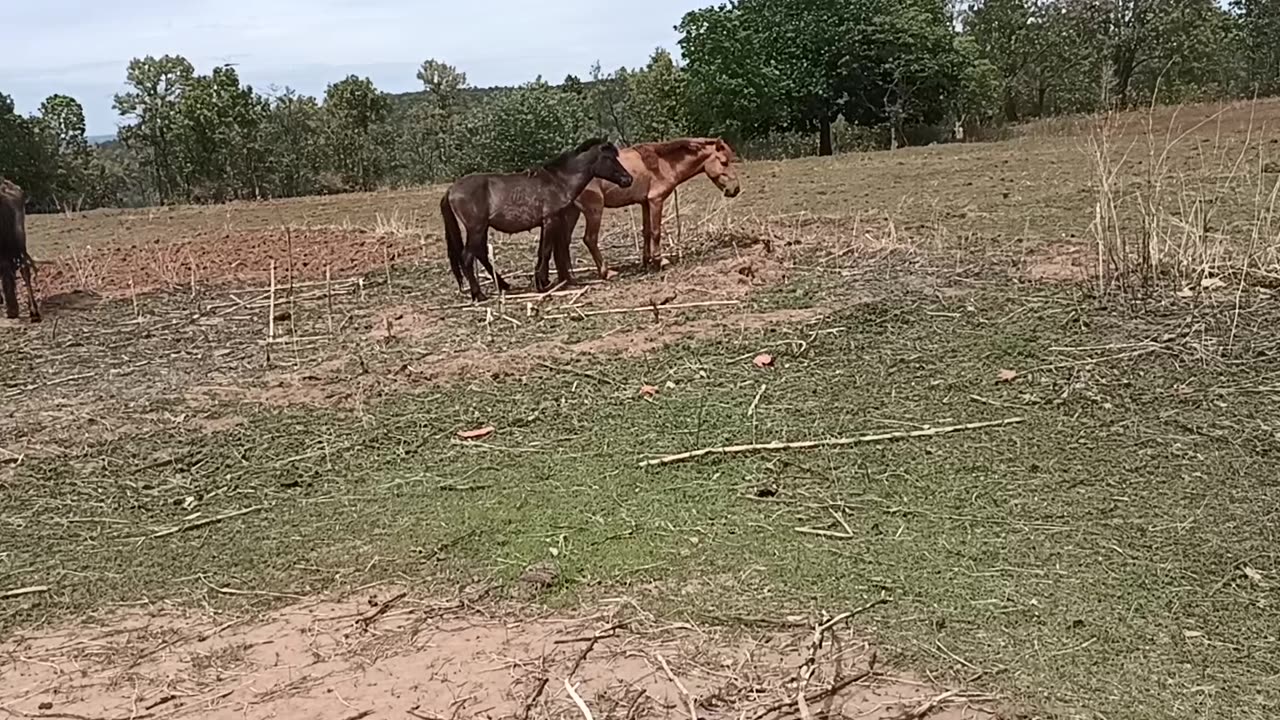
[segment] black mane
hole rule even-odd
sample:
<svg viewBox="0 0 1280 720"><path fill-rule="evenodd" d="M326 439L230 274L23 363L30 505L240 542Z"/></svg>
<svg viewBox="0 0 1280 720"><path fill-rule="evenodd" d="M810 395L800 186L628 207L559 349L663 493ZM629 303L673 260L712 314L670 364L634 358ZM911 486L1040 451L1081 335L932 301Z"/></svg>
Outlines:
<svg viewBox="0 0 1280 720"><path fill-rule="evenodd" d="M561 154L539 167L532 170L535 172L540 169L551 170L559 169L563 167L572 159L592 149L597 146L611 145L609 140L601 138L591 138L581 143L575 148Z"/></svg>

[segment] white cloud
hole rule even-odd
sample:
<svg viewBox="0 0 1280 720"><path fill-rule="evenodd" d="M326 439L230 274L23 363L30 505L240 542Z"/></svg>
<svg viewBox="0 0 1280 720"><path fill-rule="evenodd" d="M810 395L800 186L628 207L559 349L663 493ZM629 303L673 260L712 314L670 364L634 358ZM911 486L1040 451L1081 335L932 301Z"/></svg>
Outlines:
<svg viewBox="0 0 1280 720"><path fill-rule="evenodd" d="M608 68L641 64L656 45L677 51L675 26L686 11L707 4L707 0L652 0L640 11L617 12L599 0L366 0L169 0L130 0L115 5L99 0L42 0L6 8L7 26L22 29L6 37L6 65L0 69L0 91L14 96L20 110L31 113L49 93L72 94L85 105L90 134L111 132L119 121L111 107L112 95L121 90L128 60L143 55L182 54L204 72L217 63L235 62L244 80L258 87L289 85L309 94L321 94L326 84L352 73L370 76L381 89L398 92L417 89L416 66L429 56L459 66L475 85L514 84L541 75L554 81L571 72L583 75L597 58Z"/></svg>

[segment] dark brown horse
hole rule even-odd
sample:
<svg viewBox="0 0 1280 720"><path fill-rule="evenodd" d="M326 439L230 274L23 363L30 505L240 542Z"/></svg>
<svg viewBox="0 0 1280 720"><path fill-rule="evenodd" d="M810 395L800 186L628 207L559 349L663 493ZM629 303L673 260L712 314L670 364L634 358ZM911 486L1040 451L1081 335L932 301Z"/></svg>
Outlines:
<svg viewBox="0 0 1280 720"><path fill-rule="evenodd" d="M605 140L593 139L539 167L522 172L506 174L474 174L461 178L450 187L441 201L441 206L450 265L461 290L464 275L469 284L472 300L479 301L486 299L475 276L474 263L477 258L493 278L501 293L511 288L492 267L488 249L488 233L490 228L509 234L539 228L570 206L592 180L600 178L625 188L632 184L632 177L619 161L619 152L615 145ZM463 227L467 233L464 244Z"/></svg>
<svg viewBox="0 0 1280 720"><path fill-rule="evenodd" d="M32 272L35 266L26 246L25 211L25 195L19 185L0 177L0 293L3 297L7 317L11 319L19 317L19 304L17 294L15 272L20 270L27 293L30 322L39 322L41 318L37 304L33 287Z"/></svg>
<svg viewBox="0 0 1280 720"><path fill-rule="evenodd" d="M535 288L543 291L549 284L548 259L555 253L558 279L563 282L569 281L568 252L572 232L580 215L586 215L586 226L583 240L591 254L601 279L608 280L612 274L606 265L598 246L601 219L605 208L618 208L639 204L643 206L643 265L661 267L666 264L661 248L663 206L667 197L680 185L700 174L705 174L728 198L736 197L741 190L733 165L736 158L733 148L721 138L683 138L666 142L637 144L620 150L618 159L635 180L630 186L618 186L601 179L589 183L571 207L565 209L540 239L539 260L535 273Z"/></svg>

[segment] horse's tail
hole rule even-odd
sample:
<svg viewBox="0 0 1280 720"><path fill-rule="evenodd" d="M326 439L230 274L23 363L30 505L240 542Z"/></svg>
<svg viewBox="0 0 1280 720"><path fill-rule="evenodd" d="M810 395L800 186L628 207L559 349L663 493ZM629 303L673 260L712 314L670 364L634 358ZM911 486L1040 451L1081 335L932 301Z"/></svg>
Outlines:
<svg viewBox="0 0 1280 720"><path fill-rule="evenodd" d="M463 239L462 232L455 213L449 200L449 195L447 192L441 200L441 212L444 226L447 251L451 270L455 277L460 289L463 281L462 267Z"/></svg>

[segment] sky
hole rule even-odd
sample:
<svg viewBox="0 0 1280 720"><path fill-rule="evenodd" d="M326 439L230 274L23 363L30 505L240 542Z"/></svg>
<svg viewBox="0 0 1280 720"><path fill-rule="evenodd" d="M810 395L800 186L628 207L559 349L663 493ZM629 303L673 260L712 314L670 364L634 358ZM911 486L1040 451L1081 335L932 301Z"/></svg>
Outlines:
<svg viewBox="0 0 1280 720"><path fill-rule="evenodd" d="M370 77L382 91L402 92L422 89L414 74L423 59L435 58L460 68L473 86L514 85L538 76L555 83L571 72L583 77L598 59L606 70L642 65L658 45L678 55L676 24L686 11L713 4L715 0L646 0L642 10L614 11L606 0L215 0L46 0L14 3L5 9L5 25L21 30L5 34L6 63L0 67L0 92L13 96L19 113L30 114L50 93L68 94L83 103L89 136L113 134L121 120L112 108L113 94L122 91L127 63L136 56L178 54L188 58L202 74L219 64L236 63L242 80L261 92L286 86L320 97L327 84L352 74Z"/></svg>

